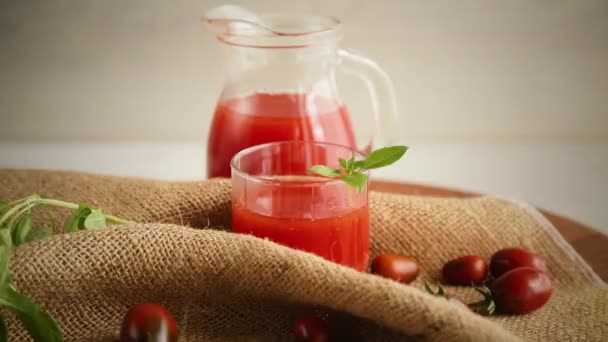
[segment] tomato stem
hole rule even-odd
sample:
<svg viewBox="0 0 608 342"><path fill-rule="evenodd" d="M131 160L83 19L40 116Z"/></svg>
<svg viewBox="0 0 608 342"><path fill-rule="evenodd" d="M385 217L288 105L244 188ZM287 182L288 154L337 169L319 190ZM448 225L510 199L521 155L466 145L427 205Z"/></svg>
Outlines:
<svg viewBox="0 0 608 342"><path fill-rule="evenodd" d="M429 282L425 282L424 286L425 286L426 291L432 295L435 296L446 298L445 290L441 284L436 285L438 286L438 287L437 291L432 290L432 289L428 283Z"/></svg>
<svg viewBox="0 0 608 342"><path fill-rule="evenodd" d="M482 308L484 312L489 315L494 314L496 310L496 306L494 300L493 300L491 291L488 287L484 286L479 287L473 284L473 288L484 297L483 299L472 303L466 304L470 307L477 308Z"/></svg>

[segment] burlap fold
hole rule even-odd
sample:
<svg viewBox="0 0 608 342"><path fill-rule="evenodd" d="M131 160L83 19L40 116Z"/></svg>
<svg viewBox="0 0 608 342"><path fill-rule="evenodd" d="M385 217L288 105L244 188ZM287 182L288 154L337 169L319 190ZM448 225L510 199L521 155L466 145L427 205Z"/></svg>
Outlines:
<svg viewBox="0 0 608 342"><path fill-rule="evenodd" d="M600 280L539 213L526 206L495 198L445 199L372 193L371 256L388 252L410 255L419 261L423 275L410 287L337 265L310 254L289 249L265 240L230 233L230 182L223 180L187 183L178 183L92 175L79 173L24 170L0 170L0 198L10 200L36 193L44 196L78 202L90 202L109 213L141 223L102 230L60 235L21 246L15 251L11 265L17 287L43 305L58 321L67 341L115 341L123 314L132 304L147 301L159 302L166 306L177 320L183 341L230 340L290 340L294 317L313 311L329 313L330 324L341 340L513 341L520 339L544 341L608 341L608 293ZM517 245L531 249L545 257L555 289L550 302L539 311L527 315L482 317L451 306L447 301L433 297L420 290L424 281L437 282L442 264L455 256L472 253L488 257L497 249ZM27 341L26 335L17 322L9 320L9 341ZM448 291L466 300L478 298L472 289L448 287Z"/></svg>

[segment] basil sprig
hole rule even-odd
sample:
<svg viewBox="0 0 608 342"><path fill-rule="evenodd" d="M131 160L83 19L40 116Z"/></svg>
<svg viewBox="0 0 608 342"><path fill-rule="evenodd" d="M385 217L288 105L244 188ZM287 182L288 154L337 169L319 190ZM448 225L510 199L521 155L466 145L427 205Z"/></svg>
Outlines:
<svg viewBox="0 0 608 342"><path fill-rule="evenodd" d="M128 221L106 214L100 209L93 209L90 204L77 204L51 199L45 199L37 195L33 195L13 202L0 201L0 307L4 307L14 313L35 342L62 342L63 338L59 326L51 316L29 298L21 293L11 284L10 261L12 249L22 244L49 236L54 232L58 230L48 208L53 207L59 207L73 210L72 214L63 225L63 232L67 233L82 230L105 228L107 223L130 223ZM33 208L39 206L45 207L51 226L34 226L33 218L31 212ZM7 341L7 330L4 320L0 316L0 341Z"/></svg>
<svg viewBox="0 0 608 342"><path fill-rule="evenodd" d="M338 177L351 186L356 188L360 191L367 182L368 176L364 171L384 167L392 164L401 159L406 152L408 148L407 146L392 146L378 149L371 152L365 158L357 161L354 156L348 160L339 157L339 162L340 168L333 168L323 165L316 165L309 168L308 171L322 176L334 178Z"/></svg>

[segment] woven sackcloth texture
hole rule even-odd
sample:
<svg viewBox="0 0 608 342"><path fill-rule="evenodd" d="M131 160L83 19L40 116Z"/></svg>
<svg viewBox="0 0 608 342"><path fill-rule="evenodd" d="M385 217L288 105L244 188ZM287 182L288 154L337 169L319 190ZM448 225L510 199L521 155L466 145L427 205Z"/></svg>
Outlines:
<svg viewBox="0 0 608 342"><path fill-rule="evenodd" d="M59 235L20 246L14 253L11 264L15 286L43 306L58 322L67 341L116 341L121 319L129 307L140 302L150 301L162 303L176 318L182 341L233 340L290 340L294 319L304 313L326 313L331 327L340 341L373 340L488 341L608 341L608 293L605 286L538 212L524 205L496 198L447 199L371 193L371 255L390 252L413 256L419 263L423 272L411 287L337 265L310 254L289 249L262 239L230 233L230 181L224 180L180 183L54 171L20 170L0 170L0 199L12 200L36 193L46 197L78 202L88 202L108 213L140 223L99 230ZM453 257L465 254L478 254L488 258L495 250L510 246L522 246L535 251L547 261L555 292L548 304L537 312L528 315L483 317L458 308L421 290L424 281L437 282L442 264ZM26 335L17 321L9 316L9 341L28 341ZM447 291L466 300L479 299L471 288L448 287ZM44 221L46 216L40 213L35 220Z"/></svg>

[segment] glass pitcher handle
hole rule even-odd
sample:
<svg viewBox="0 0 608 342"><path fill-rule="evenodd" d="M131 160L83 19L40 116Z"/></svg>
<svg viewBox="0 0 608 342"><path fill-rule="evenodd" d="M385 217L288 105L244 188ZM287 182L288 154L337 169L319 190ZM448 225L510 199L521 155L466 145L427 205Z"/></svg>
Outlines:
<svg viewBox="0 0 608 342"><path fill-rule="evenodd" d="M339 68L346 73L356 76L363 80L370 94L372 109L375 121L375 129L369 144L364 150L368 150L372 147L372 143L378 147L389 146L397 143L397 131L400 127L394 88L390 79L386 72L382 69L373 61L349 49L341 49L338 51L339 63Z"/></svg>

